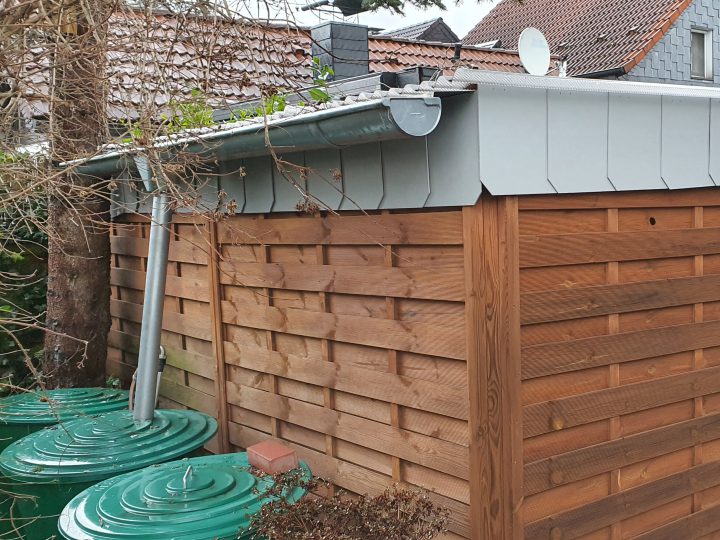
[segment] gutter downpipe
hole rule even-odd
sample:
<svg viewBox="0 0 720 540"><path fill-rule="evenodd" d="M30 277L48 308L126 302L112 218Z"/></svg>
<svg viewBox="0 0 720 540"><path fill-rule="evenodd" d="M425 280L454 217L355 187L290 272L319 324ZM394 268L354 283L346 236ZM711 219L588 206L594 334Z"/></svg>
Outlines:
<svg viewBox="0 0 720 540"><path fill-rule="evenodd" d="M145 423L152 422L155 410L158 380L158 360L161 350L161 337L166 281L172 211L169 198L163 182L155 177L146 157L135 155L134 160L144 183L150 189L154 183L151 224L149 247L138 362L136 396L133 416L136 423Z"/></svg>

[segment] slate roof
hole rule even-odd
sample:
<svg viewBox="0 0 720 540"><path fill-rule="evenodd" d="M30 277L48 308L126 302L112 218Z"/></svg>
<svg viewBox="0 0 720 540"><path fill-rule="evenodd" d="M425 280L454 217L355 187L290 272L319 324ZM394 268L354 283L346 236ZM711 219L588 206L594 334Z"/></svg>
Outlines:
<svg viewBox="0 0 720 540"><path fill-rule="evenodd" d="M554 54L568 57L568 75L585 76L616 70L628 72L640 62L692 2L692 0L522 0L502 0L462 41L467 44L476 44L500 39L506 48L517 49L519 35L525 27L533 26L544 32Z"/></svg>
<svg viewBox="0 0 720 540"><path fill-rule="evenodd" d="M455 34L449 26L444 22L442 18L438 18L416 24L397 29L381 31L376 35L388 38L396 38L413 40L432 41L446 43L456 43L460 41L459 37Z"/></svg>

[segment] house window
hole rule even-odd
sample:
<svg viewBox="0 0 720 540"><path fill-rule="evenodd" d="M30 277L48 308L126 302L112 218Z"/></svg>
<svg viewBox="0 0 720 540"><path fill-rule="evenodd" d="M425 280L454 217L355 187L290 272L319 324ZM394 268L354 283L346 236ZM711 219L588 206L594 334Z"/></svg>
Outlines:
<svg viewBox="0 0 720 540"><path fill-rule="evenodd" d="M692 30L691 57L691 75L693 79L713 80L713 35L712 31L700 30Z"/></svg>

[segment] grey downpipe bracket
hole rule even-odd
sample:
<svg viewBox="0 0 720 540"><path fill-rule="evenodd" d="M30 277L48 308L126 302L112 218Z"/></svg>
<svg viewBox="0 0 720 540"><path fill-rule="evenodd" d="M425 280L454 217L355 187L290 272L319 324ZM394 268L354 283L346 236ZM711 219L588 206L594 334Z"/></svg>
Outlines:
<svg viewBox="0 0 720 540"><path fill-rule="evenodd" d="M134 420L140 423L151 422L154 417L158 379L158 357L161 350L161 338L163 314L172 211L169 198L162 184L155 179L142 177L144 182L156 181L157 185L153 195L152 220L149 240L148 259L139 351L135 405L133 412ZM150 167L140 165L147 163L145 157L136 157L135 160L140 162L138 168L145 177L150 175Z"/></svg>

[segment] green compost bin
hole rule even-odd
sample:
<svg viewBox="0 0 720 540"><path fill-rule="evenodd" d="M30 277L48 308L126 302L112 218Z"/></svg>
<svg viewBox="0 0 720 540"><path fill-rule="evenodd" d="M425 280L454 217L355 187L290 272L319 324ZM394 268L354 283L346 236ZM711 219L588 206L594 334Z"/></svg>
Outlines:
<svg viewBox="0 0 720 540"><path fill-rule="evenodd" d="M61 513L58 526L62 538L70 540L221 540L250 539L253 535L250 526L251 519L270 498L267 491L273 486L273 476L255 476L249 466L246 452L233 454L199 457L158 465L105 480L89 488L72 500ZM295 487L284 492L282 496L293 504L306 493L303 487ZM308 481L312 475L307 465L301 463L297 473Z"/></svg>
<svg viewBox="0 0 720 540"><path fill-rule="evenodd" d="M119 474L137 470L148 466L189 456L214 436L217 430L217 421L203 413L179 410L157 410L153 422L135 423L131 411L119 411L71 420L30 435L10 445L0 455L0 470L14 485L14 490L17 494L12 515L14 525L26 540L45 540L58 535L57 526L58 516L65 505L74 497L93 484Z"/></svg>
<svg viewBox="0 0 720 540"><path fill-rule="evenodd" d="M69 388L71 389L39 390L21 393L0 399L0 451L21 438L48 426L80 416L96 414L124 409L128 408L128 392L123 390L96 388ZM0 539L4 540L17 536L9 534L13 529L10 516L13 498L14 486L0 475Z"/></svg>

